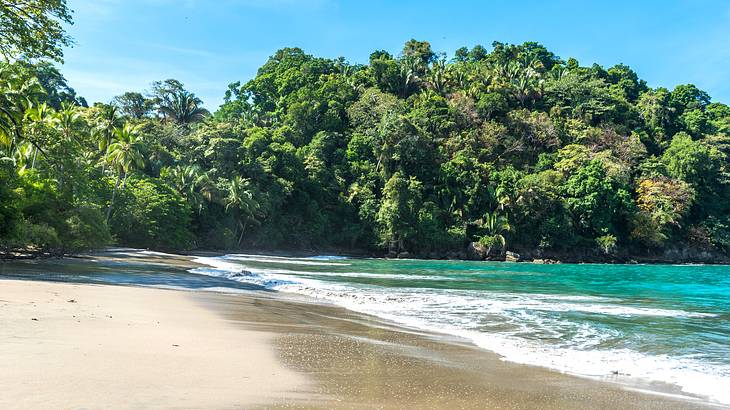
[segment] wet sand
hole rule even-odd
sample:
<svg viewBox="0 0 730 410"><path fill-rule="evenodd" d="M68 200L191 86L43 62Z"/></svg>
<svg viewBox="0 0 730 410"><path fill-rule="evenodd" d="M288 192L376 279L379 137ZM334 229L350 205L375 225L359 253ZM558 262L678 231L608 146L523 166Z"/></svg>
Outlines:
<svg viewBox="0 0 730 410"><path fill-rule="evenodd" d="M315 382L305 399L275 402L277 408L298 408L463 409L705 409L714 407L699 400L690 400L636 391L637 386L622 385L618 375L612 382L595 381L563 374L545 369L502 361L496 354L490 353L459 339L397 327L367 316L336 307L274 295L262 294L254 296L195 294L197 300L242 327L276 334L275 345L281 360L289 367L305 375ZM669 386L663 386L667 394L671 393Z"/></svg>
<svg viewBox="0 0 730 410"><path fill-rule="evenodd" d="M620 376L604 381L588 380L540 368L510 363L463 340L398 327L369 316L302 298L273 292L242 290L235 294L193 291L176 291L125 286L108 286L5 280L0 275L0 408L245 408L520 409L695 409L714 407L701 401L640 392ZM120 262L169 263L170 256L119 252L113 255L97 254L92 256ZM189 257L175 257L173 263L182 268L193 265ZM653 386L670 394L674 393L669 386Z"/></svg>

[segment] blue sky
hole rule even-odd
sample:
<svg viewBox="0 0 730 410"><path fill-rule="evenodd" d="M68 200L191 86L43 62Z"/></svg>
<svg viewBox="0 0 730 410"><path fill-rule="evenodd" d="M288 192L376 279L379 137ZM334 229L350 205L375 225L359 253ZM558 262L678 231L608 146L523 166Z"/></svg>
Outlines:
<svg viewBox="0 0 730 410"><path fill-rule="evenodd" d="M67 0L75 14L75 24L69 31L76 41L76 46L67 51L63 71L72 86L90 101L106 101L123 92L147 90L152 81L173 78L181 80L213 109L220 104L228 84L235 81L246 82L276 49L289 46L297 46L314 55L334 58L342 56L355 63L366 63L372 50L384 49L397 54L406 40L414 38L431 42L433 49L451 54L460 46L482 44L488 48L494 40L511 43L538 41L563 58L576 57L584 66L597 62L605 66L623 63L632 67L653 87L692 83L709 92L715 101L730 103L730 0L543 1L531 0L438 1L324 0Z"/></svg>

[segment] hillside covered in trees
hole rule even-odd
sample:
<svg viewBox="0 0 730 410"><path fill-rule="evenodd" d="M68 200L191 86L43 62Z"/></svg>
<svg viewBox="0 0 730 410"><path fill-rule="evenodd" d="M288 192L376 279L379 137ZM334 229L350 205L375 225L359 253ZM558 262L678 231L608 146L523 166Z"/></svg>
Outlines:
<svg viewBox="0 0 730 410"><path fill-rule="evenodd" d="M507 249L536 256L575 255L585 259L619 256L660 255L671 249L696 249L726 255L730 250L730 109L693 85L680 85L672 90L648 87L630 67L587 65L557 56L538 43L501 44L458 49L453 57L436 53L427 42L410 40L397 55L375 50L366 65L312 56L295 47L276 51L250 81L232 83L225 93L225 103L213 113L204 110L202 102L175 79L153 83L149 91L130 91L107 103L88 104L68 84L57 67L27 50L18 57L10 47L0 68L0 247L4 253L24 247L62 253L111 244L160 249L321 249L427 257L465 256L468 245L480 257L499 257ZM58 52L46 56L61 61Z"/></svg>

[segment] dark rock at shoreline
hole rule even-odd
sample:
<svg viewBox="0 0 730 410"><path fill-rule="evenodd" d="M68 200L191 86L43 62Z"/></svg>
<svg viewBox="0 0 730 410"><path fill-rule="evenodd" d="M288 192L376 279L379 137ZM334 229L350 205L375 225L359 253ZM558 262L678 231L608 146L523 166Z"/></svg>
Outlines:
<svg viewBox="0 0 730 410"><path fill-rule="evenodd" d="M230 274L231 279L232 278L243 277L255 276L254 275L252 272L246 270L243 270L243 271Z"/></svg>
<svg viewBox="0 0 730 410"><path fill-rule="evenodd" d="M532 260L532 263L537 264L559 264L560 262L556 260L548 259L536 259Z"/></svg>
<svg viewBox="0 0 730 410"><path fill-rule="evenodd" d="M487 251L486 247L477 242L470 242L467 248L466 253L467 259L472 260L482 260L486 259L487 255Z"/></svg>

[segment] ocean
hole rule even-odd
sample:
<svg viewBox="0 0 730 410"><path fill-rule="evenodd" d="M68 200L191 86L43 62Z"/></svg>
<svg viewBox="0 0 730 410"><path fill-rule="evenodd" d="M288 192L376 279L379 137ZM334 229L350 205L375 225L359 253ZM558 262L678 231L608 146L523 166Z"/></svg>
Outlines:
<svg viewBox="0 0 730 410"><path fill-rule="evenodd" d="M464 338L484 349L495 352L508 361L545 367L572 374L594 378L633 380L642 384L665 383L684 393L706 397L715 402L730 404L730 266L688 265L626 265L572 264L542 265L523 263L363 259L323 256L303 258L232 254L224 256L200 258L196 261L209 267L193 269L191 273L229 279L243 284L258 285L273 290L303 295L410 327Z"/></svg>
<svg viewBox="0 0 730 410"><path fill-rule="evenodd" d="M541 265L524 263L364 259L333 256L291 257L238 254L196 259L201 266L191 270L176 264L145 263L145 254L163 261L171 255L131 250L115 250L104 253L117 259L69 259L0 263L0 278L146 286L205 291L247 292L266 289L302 296L374 316L406 327L457 336L512 362L540 366L575 375L623 383L645 389L704 397L712 402L730 405L730 266L690 265L622 265L576 264Z"/></svg>

